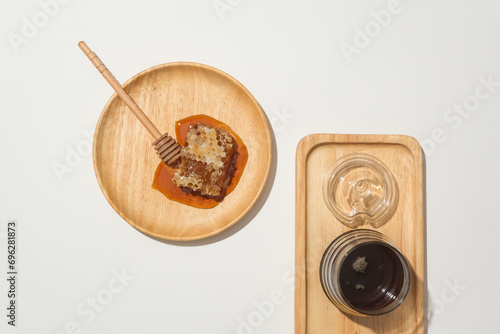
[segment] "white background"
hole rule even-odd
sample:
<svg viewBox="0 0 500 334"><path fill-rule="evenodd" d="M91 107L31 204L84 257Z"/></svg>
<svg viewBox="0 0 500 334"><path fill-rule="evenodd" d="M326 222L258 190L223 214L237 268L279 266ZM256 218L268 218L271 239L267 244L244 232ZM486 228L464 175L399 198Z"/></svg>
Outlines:
<svg viewBox="0 0 500 334"><path fill-rule="evenodd" d="M106 1L90 0L38 1L0 0L0 154L0 268L7 273L7 220L18 220L18 304L16 329L6 325L7 283L3 278L0 285L1 333L196 333L217 334L252 333L293 334L294 190L295 148L301 138L312 133L351 133L404 134L416 137L424 147L426 158L426 211L429 333L497 333L500 222L496 211L499 207L500 7L500 1L429 0L373 1L182 0ZM113 92L76 45L84 39L121 82L154 65L175 61L199 62L219 68L242 82L263 106L273 128L276 141L276 171L249 224L238 224L218 236L200 242L180 243L157 241L135 230L113 211L100 191L94 173L87 134L93 132L101 110ZM279 300L265 313L257 306L281 293ZM374 17L388 8L394 10L381 27ZM461 115L452 109L465 103L469 107ZM69 168L62 175L53 168L62 164ZM93 299L103 302L93 310L88 304ZM487 90L480 78L494 82ZM359 37L365 27L372 37ZM348 46L357 53L343 53ZM114 277L125 274L122 283Z"/></svg>

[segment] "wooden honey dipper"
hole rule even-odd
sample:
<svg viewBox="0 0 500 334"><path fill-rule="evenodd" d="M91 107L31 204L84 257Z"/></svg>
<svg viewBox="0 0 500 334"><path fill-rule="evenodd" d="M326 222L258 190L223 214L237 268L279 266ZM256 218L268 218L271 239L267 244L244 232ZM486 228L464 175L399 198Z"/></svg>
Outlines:
<svg viewBox="0 0 500 334"><path fill-rule="evenodd" d="M81 41L77 44L85 54L107 81L115 91L119 97L123 100L133 113L143 125L156 140L152 144L155 148L160 159L170 166L174 166L181 154L181 147L179 143L166 133L162 135L156 127L133 100L125 91L121 85L102 62L93 51L89 48L85 42Z"/></svg>

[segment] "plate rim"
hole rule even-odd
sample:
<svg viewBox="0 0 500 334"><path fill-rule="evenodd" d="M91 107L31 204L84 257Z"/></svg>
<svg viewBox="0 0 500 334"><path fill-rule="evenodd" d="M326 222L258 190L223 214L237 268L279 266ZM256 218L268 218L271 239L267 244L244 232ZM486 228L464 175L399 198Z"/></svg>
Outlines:
<svg viewBox="0 0 500 334"><path fill-rule="evenodd" d="M183 66L203 69L214 72L224 77L240 88L250 99L255 106L265 125L265 134L269 148L267 156L268 160L265 169L264 178L257 192L248 206L242 212L226 225L215 230L201 235L186 237L168 236L150 231L139 225L125 215L122 211L114 202L110 200L108 192L102 183L101 176L98 169L98 162L96 161L97 141L96 140L103 122L105 112L118 96L116 92L108 99L99 116L93 136L92 152L92 156L94 171L100 189L107 201L117 214L130 225L142 233L157 238L164 240L177 241L189 241L205 239L220 233L226 230L238 222L253 208L260 197L268 181L273 155L273 149L270 125L262 107L248 89L239 81L227 73L215 67L201 63L184 61L168 62L152 66L136 74L121 85L125 89L133 82L143 76L151 72L166 68Z"/></svg>

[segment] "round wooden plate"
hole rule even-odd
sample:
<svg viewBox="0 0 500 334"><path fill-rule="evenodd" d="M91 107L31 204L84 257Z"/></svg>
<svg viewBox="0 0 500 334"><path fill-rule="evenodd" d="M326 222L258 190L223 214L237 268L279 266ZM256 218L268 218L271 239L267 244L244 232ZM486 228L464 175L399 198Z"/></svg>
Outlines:
<svg viewBox="0 0 500 334"><path fill-rule="evenodd" d="M262 191L267 180L270 168L272 153L271 135L265 114L256 100L244 86L226 73L209 66L195 63L176 62L156 66L137 74L122 86L162 133L167 132L175 138L175 122L191 115L206 114L227 124L241 137L248 150L248 161L238 185L219 205L211 209L199 209L169 200L161 193L151 187L156 168L160 161L151 145L154 140L119 97L114 93L104 108L95 131L93 149L94 169L101 189L110 204L116 212L135 228L151 236L171 240L195 240L214 235L228 228L244 216L255 203Z"/></svg>

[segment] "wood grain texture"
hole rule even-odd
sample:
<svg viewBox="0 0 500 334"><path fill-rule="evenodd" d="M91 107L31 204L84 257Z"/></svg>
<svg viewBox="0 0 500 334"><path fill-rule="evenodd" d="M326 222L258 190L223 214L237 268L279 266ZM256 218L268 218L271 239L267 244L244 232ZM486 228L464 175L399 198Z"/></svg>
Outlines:
<svg viewBox="0 0 500 334"><path fill-rule="evenodd" d="M270 131L266 117L259 104L243 85L222 71L202 64L180 62L155 66L138 74L123 85L125 90L162 132L175 133L175 121L197 114L206 114L227 124L240 136L247 147L249 158L241 179L235 190L213 209L199 209L168 200L165 196L151 187L156 168L160 162L151 144L151 137L121 99L115 93L105 106L97 125L94 137L93 154L95 173L103 194L117 213L138 230L155 237L172 240L192 240L204 238L219 233L234 224L248 212L260 195L267 180L270 168L272 151Z"/></svg>
<svg viewBox="0 0 500 334"><path fill-rule="evenodd" d="M303 138L297 147L296 162L296 247L295 268L296 272L295 307L295 334L352 333L362 334L369 333L400 334L413 333L420 334L425 333L424 313L425 289L423 194L422 149L415 139L407 136L387 135L357 135L315 134ZM382 161L393 174L397 181L400 194L398 206L394 215L386 224L376 229L393 240L409 262L412 271L410 292L401 306L391 313L376 317L361 317L344 314L331 303L322 289L319 277L319 269L321 258L326 248L336 237L350 229L339 222L328 209L323 200L322 185L325 174L331 165L341 157L353 153L365 153L373 155ZM374 229L370 226L366 225L362 228Z"/></svg>

